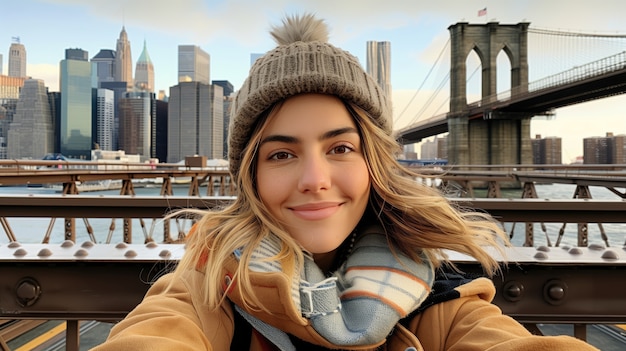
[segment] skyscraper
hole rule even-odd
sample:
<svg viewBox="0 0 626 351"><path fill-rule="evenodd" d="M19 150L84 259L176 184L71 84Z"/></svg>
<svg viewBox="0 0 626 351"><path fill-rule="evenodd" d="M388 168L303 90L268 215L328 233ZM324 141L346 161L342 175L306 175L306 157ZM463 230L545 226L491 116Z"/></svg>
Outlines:
<svg viewBox="0 0 626 351"><path fill-rule="evenodd" d="M234 94L233 96L234 89L233 85L229 81L225 80L215 80L211 83L214 85L222 86L223 90L223 131L222 135L223 141L223 158L226 159L228 152L228 137L230 118L230 112L232 103L234 99Z"/></svg>
<svg viewBox="0 0 626 351"><path fill-rule="evenodd" d="M6 75L0 75L0 159L7 159L7 142L9 125L12 121L20 94L26 78L22 77L10 77Z"/></svg>
<svg viewBox="0 0 626 351"><path fill-rule="evenodd" d="M115 81L123 81L127 83L127 87L129 90L133 88L132 59L130 43L124 26L123 26L116 46L115 69Z"/></svg>
<svg viewBox="0 0 626 351"><path fill-rule="evenodd" d="M191 45L178 45L178 82L199 82L205 84L210 84L210 55L197 46Z"/></svg>
<svg viewBox="0 0 626 351"><path fill-rule="evenodd" d="M50 105L52 117L54 134L54 153L60 153L60 143L61 107L61 93L57 91L58 92L48 92L48 100Z"/></svg>
<svg viewBox="0 0 626 351"><path fill-rule="evenodd" d="M20 91L24 84L24 81L28 78L22 77L12 77L8 76L0 75L0 101L4 99L18 99L19 97Z"/></svg>
<svg viewBox="0 0 626 351"><path fill-rule="evenodd" d="M390 74L391 56L391 43L387 41L378 42L374 41L367 41L367 61L366 66L367 73L373 77L390 99L391 96L391 78Z"/></svg>
<svg viewBox="0 0 626 351"><path fill-rule="evenodd" d="M222 87L223 89L223 95L226 97L231 95L234 91L234 86L227 80L215 80L211 82L214 85L218 85Z"/></svg>
<svg viewBox="0 0 626 351"><path fill-rule="evenodd" d="M113 151L119 149L119 102L123 96L128 90L126 82L111 81L112 82L100 82L99 85L100 88L111 90L114 92L114 120L113 145L112 144Z"/></svg>
<svg viewBox="0 0 626 351"><path fill-rule="evenodd" d="M37 159L41 159L47 154L53 152L54 144L53 124L51 110L46 89L42 80L34 79L27 79L24 83L16 108L15 114L9 127L7 145L7 157L13 159L28 158Z"/></svg>
<svg viewBox="0 0 626 351"><path fill-rule="evenodd" d="M179 84L170 88L170 94L168 106L168 128L167 163L174 163L184 160L186 156L192 156L196 155L205 156L210 159L223 159L223 87L199 82L180 82Z"/></svg>
<svg viewBox="0 0 626 351"><path fill-rule="evenodd" d="M97 91L96 106L96 122L97 126L96 131L97 131L96 140L101 150L113 151L114 131L114 118L115 114L114 91L112 90L99 88Z"/></svg>
<svg viewBox="0 0 626 351"><path fill-rule="evenodd" d="M9 126L13 119L17 105L18 99L8 99L0 99L0 159L7 159L7 143Z"/></svg>
<svg viewBox="0 0 626 351"><path fill-rule="evenodd" d="M151 147L153 156L163 163L167 161L168 127L168 102L161 99L157 98L156 103L156 123L152 127L154 134L153 138L154 142Z"/></svg>
<svg viewBox="0 0 626 351"><path fill-rule="evenodd" d="M143 50L136 64L135 75L135 87L140 90L150 92L154 92L154 69L153 64L148 53L147 48L146 41L144 40Z"/></svg>
<svg viewBox="0 0 626 351"><path fill-rule="evenodd" d="M60 152L67 157L85 159L90 158L94 137L92 127L92 88L96 88L92 85L92 76L91 63L87 61L87 52L79 49L67 49L66 58L60 62L60 81L61 103L60 134ZM82 56L79 51L83 51Z"/></svg>
<svg viewBox="0 0 626 351"><path fill-rule="evenodd" d="M26 77L26 63L27 61L26 50L23 44L20 43L19 37L13 37L14 42L10 46L9 50L8 65L8 76L15 77Z"/></svg>
<svg viewBox="0 0 626 351"><path fill-rule="evenodd" d="M88 59L88 52L79 48L70 48L65 50L65 59L77 60L82 61L87 61Z"/></svg>
<svg viewBox="0 0 626 351"><path fill-rule="evenodd" d="M115 60L116 54L114 50L106 49L101 49L91 60L92 63L95 63L96 74L98 78L98 83L103 82L110 82L115 80L114 72L115 66ZM97 86L100 87L100 85Z"/></svg>
<svg viewBox="0 0 626 351"><path fill-rule="evenodd" d="M153 136L156 132L153 132L153 126L156 121L156 102L154 93L144 91L142 92L126 92L119 102L119 110L120 114L119 119L120 130L119 137L119 148L123 150L128 154L139 154L144 159L148 159L152 157L151 152L151 147Z"/></svg>

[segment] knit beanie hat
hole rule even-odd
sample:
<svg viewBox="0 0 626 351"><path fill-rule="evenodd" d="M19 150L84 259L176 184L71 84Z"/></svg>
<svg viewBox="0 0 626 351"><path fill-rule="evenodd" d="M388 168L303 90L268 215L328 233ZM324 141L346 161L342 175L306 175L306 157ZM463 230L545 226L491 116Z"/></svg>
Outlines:
<svg viewBox="0 0 626 351"><path fill-rule="evenodd" d="M261 57L255 62L241 88L237 93L231 108L228 157L231 175L236 179L240 168L243 151L248 142L255 124L261 113L269 108L275 103L301 93L318 93L334 95L344 100L354 103L369 114L373 122L386 132L391 133L391 107L384 92L373 78L364 71L357 58L350 53L328 43L328 30L324 22L310 14L288 17L284 19L281 27L273 27L271 33L278 46Z"/></svg>

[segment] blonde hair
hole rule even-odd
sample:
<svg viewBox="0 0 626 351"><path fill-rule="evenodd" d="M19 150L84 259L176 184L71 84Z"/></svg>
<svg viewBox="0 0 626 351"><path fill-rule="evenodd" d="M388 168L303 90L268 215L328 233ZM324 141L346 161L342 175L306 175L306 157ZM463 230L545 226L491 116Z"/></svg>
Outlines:
<svg viewBox="0 0 626 351"><path fill-rule="evenodd" d="M253 250L271 233L279 237L283 245L276 259L282 262L286 274L293 275L304 260L302 250L298 244L271 215L261 201L255 186L256 156L262 133L266 125L266 121L282 102L278 102L264 112L259 117L248 144L242 154L241 165L249 165L248 169L242 172L238 172L235 181L239 193L234 202L223 209L213 211L183 210L171 215L176 216L189 214L202 215L201 219L194 225L193 234L187 237L187 248L174 273L181 274L190 269L198 269L204 273L204 285L203 299L212 308L217 308L225 297L222 290L224 275L223 267L235 250L241 249L240 263L231 280L239 282L233 288L240 289L246 308L258 308L263 309L263 305L256 295L250 281L248 268Z"/></svg>
<svg viewBox="0 0 626 351"><path fill-rule="evenodd" d="M361 135L363 148L372 183L372 190L370 196L370 204L394 247L418 261L418 252L422 252L437 268L443 264L454 265L447 258L444 250L450 250L466 254L474 258L480 263L487 274L491 275L499 269L499 264L490 253L485 250L485 246L494 247L503 255L502 247L510 244L508 238L498 222L488 214L455 206L440 191L417 182L416 178L424 176L402 165L397 161L396 156L401 150L400 146L394 138L376 126L362 109L350 104L345 105L355 119Z"/></svg>
<svg viewBox="0 0 626 351"><path fill-rule="evenodd" d="M420 253L436 267L450 263L443 250L452 250L474 257L489 275L498 269L498 262L482 247L487 246L499 247L503 243L508 243L507 238L496 221L487 214L457 209L438 191L418 183L413 178L419 175L401 165L394 157L400 146L392 137L373 122L366 112L352 104L343 102L355 121L360 133L364 155L371 179L370 204L368 211L375 215L376 221L383 227L392 246L417 261L421 260ZM203 215L194 227L194 234L187 237L187 248L174 273L179 275L190 269L197 269L204 273L203 298L210 308L217 308L225 298L222 288L224 276L223 267L234 251L241 249L240 262L232 279L238 281L234 288L240 290L246 308L264 308L253 289L248 268L252 252L271 232L281 239L282 247L276 259L281 262L286 274L294 275L303 262L303 252L298 244L269 213L261 201L255 186L256 156L261 135L268 119L282 102L278 102L259 117L249 142L243 152L241 165L249 165L248 169L239 172L235 180L239 193L234 202L221 210L209 211L183 211Z"/></svg>

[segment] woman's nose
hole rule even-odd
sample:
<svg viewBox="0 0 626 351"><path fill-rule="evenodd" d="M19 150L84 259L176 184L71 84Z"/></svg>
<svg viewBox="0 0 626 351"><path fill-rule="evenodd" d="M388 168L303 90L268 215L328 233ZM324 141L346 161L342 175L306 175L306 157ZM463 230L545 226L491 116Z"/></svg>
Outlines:
<svg viewBox="0 0 626 351"><path fill-rule="evenodd" d="M316 156L308 156L310 157L303 158L300 170L298 186L298 190L302 192L317 192L329 189L331 184L330 177L330 168L328 162L324 157Z"/></svg>

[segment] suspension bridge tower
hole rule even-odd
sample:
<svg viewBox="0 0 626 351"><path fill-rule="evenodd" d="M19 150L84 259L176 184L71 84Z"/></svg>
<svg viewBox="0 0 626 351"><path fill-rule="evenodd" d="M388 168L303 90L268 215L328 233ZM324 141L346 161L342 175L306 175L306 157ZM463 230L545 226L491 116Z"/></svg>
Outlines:
<svg viewBox="0 0 626 351"><path fill-rule="evenodd" d="M508 56L511 68L511 95L528 91L528 72L527 37L529 23L524 22L512 25L505 25L494 22L483 24L472 24L461 22L448 27L451 37L450 110L447 120L449 133L448 140L448 160L450 164L459 165L481 164L485 165L514 164L532 164L532 149L530 137L530 120L532 115L525 113L493 113L486 110L480 118L469 116L467 99L466 62L468 56L473 50L480 59L482 70L482 95L481 104L485 104L491 100L497 98L497 55L502 51Z"/></svg>

